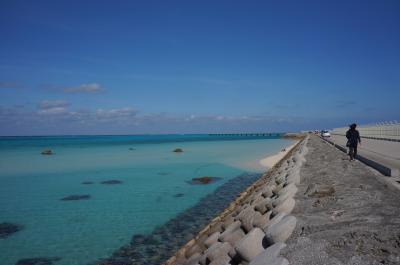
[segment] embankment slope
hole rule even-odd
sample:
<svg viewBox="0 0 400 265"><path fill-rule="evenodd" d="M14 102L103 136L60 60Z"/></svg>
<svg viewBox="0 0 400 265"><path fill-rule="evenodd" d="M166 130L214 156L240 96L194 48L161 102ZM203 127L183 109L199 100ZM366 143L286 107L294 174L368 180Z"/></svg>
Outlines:
<svg viewBox="0 0 400 265"><path fill-rule="evenodd" d="M309 151L305 157L307 162L302 166L301 175L301 182L295 197L296 205L292 213L297 219L297 225L290 239L286 242L287 246L281 254L287 258L291 264L301 265L322 264L400 264L400 193L381 179L386 177L375 172L359 161L350 162L345 154L316 136L311 136L307 145Z"/></svg>

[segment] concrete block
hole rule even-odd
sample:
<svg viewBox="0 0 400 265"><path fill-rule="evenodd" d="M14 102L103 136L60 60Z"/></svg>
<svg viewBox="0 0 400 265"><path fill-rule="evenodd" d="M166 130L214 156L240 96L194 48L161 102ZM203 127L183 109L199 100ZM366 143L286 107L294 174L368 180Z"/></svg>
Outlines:
<svg viewBox="0 0 400 265"><path fill-rule="evenodd" d="M272 245L264 250L251 261L249 265L263 265L270 264L275 260L277 259L279 255L281 250L286 247L285 243L280 242Z"/></svg>
<svg viewBox="0 0 400 265"><path fill-rule="evenodd" d="M220 240L224 242L227 242L233 245L234 244L245 236L245 235L244 231L240 228L237 229L229 232L226 232L226 231L220 236Z"/></svg>
<svg viewBox="0 0 400 265"><path fill-rule="evenodd" d="M268 227L280 222L284 217L288 215L287 213L282 212L280 213L276 214L278 215L273 215L273 218L269 220L269 222L262 228L264 232L266 232Z"/></svg>
<svg viewBox="0 0 400 265"><path fill-rule="evenodd" d="M294 216L286 216L278 223L267 227L265 235L267 244L272 245L279 242L285 242L291 235L296 226L297 220Z"/></svg>
<svg viewBox="0 0 400 265"><path fill-rule="evenodd" d="M289 214L292 212L295 206L295 201L293 198L289 197L283 202L276 206L273 210L273 215L277 215L279 213L283 212Z"/></svg>
<svg viewBox="0 0 400 265"><path fill-rule="evenodd" d="M264 249L263 244L263 240L265 236L264 232L260 229L259 228L255 228L252 230L235 245L235 249L240 257L244 260L248 262L249 262L255 257L261 253Z"/></svg>
<svg viewBox="0 0 400 265"><path fill-rule="evenodd" d="M269 211L264 214L254 219L253 226L256 227L261 228L261 229L267 225L270 221L270 217L272 213L272 211Z"/></svg>
<svg viewBox="0 0 400 265"><path fill-rule="evenodd" d="M273 200L269 198L265 198L265 199L261 201L254 207L256 211L260 212L261 214L265 214L265 213L273 208L273 203L272 205Z"/></svg>
<svg viewBox="0 0 400 265"><path fill-rule="evenodd" d="M231 250L232 246L230 243L226 242L222 243L220 242L216 242L209 248L204 252L204 256L206 257L206 263L210 263L215 260L222 256L228 256L229 251Z"/></svg>
<svg viewBox="0 0 400 265"><path fill-rule="evenodd" d="M204 244L207 248L214 244L214 243L218 241L218 239L221 234L220 232L215 232L209 236L204 242Z"/></svg>

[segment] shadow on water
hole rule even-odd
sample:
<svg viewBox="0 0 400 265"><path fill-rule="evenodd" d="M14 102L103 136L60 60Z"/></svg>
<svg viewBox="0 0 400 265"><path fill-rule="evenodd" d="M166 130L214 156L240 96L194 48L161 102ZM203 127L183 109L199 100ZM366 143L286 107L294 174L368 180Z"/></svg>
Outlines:
<svg viewBox="0 0 400 265"><path fill-rule="evenodd" d="M196 234L235 199L237 195L254 182L262 174L243 174L228 181L213 192L200 200L197 204L181 213L163 225L155 228L150 235L141 235L139 234L133 235L130 244L125 245L115 251L111 257L90 263L92 265L158 265L163 263L188 241L192 239Z"/></svg>

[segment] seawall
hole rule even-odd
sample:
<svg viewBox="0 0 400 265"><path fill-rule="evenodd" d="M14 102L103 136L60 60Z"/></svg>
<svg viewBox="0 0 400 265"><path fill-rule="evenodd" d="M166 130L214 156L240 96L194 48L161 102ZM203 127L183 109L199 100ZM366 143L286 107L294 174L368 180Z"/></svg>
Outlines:
<svg viewBox="0 0 400 265"><path fill-rule="evenodd" d="M295 205L294 196L297 191L297 186L300 182L300 171L305 160L304 156L307 152L306 144L309 138L302 135L291 135L288 137L301 139L278 163L244 191L238 195L235 200L192 239L188 242L168 260L163 264L170 265L199 264L203 265L248 264L256 265L268 258L272 262L278 262L275 264L287 264L287 259L277 256L284 246L284 242L291 234L296 225L296 218L290 214Z"/></svg>
<svg viewBox="0 0 400 265"><path fill-rule="evenodd" d="M287 246L280 252L291 264L302 265L318 264L331 265L348 265L367 264L376 265L383 264L400 265L400 194L394 183L388 183L388 178L359 161L349 161L347 154L341 151L317 136L311 135L307 144L308 152L301 170L301 183L297 185L298 191L294 197L296 204L291 214L297 218L297 224L290 238L285 242Z"/></svg>

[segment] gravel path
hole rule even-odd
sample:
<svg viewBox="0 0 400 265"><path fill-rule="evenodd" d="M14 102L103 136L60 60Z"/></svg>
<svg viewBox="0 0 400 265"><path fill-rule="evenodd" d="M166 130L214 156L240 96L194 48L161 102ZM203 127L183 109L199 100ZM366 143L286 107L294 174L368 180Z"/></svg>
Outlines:
<svg viewBox="0 0 400 265"><path fill-rule="evenodd" d="M307 161L301 169L301 183L296 198L296 205L292 215L296 216L298 221L295 232L287 242L287 246L281 254L286 257L291 264L304 264L308 265L319 264L400 264L400 193L382 180L383 176L358 161L349 162L346 155L316 136L311 136L308 144L309 152L306 156Z"/></svg>

